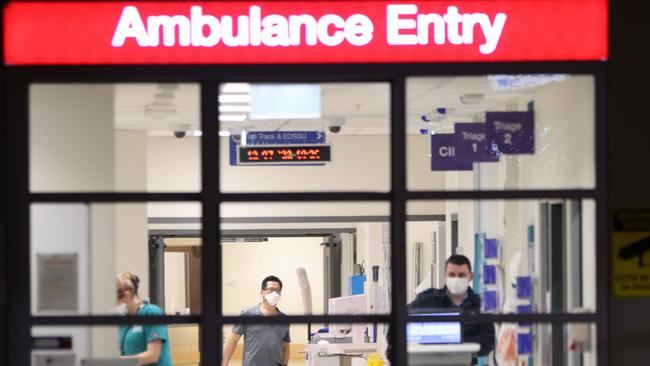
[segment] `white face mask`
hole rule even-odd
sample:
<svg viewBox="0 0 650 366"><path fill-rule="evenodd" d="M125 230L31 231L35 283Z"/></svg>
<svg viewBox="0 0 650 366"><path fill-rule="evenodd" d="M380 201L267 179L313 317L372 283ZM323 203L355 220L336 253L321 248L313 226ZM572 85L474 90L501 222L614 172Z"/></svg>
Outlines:
<svg viewBox="0 0 650 366"><path fill-rule="evenodd" d="M264 296L264 298L268 304L272 306L276 306L279 302L281 298L281 295L276 292L270 292Z"/></svg>
<svg viewBox="0 0 650 366"><path fill-rule="evenodd" d="M126 304L124 303L120 303L122 304L117 305L115 309L116 314L121 315L127 315L128 313L128 309Z"/></svg>
<svg viewBox="0 0 650 366"><path fill-rule="evenodd" d="M446 282L447 288L451 294L456 295L461 295L466 293L468 289L469 283L468 278L458 277L447 277Z"/></svg>

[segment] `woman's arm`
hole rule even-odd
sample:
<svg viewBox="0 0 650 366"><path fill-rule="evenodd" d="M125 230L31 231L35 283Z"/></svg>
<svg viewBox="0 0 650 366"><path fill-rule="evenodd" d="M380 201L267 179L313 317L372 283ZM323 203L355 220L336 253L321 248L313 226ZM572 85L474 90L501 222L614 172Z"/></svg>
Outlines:
<svg viewBox="0 0 650 366"><path fill-rule="evenodd" d="M147 365L157 363L159 360L162 348L162 340L153 340L147 344L147 348L146 351L140 353L135 355L129 356L122 356L122 358L134 358L138 360L138 365Z"/></svg>

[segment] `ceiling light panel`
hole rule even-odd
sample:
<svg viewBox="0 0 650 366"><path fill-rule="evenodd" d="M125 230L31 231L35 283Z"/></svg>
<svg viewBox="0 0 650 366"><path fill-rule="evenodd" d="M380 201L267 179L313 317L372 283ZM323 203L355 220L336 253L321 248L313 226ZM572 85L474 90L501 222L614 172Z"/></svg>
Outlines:
<svg viewBox="0 0 650 366"><path fill-rule="evenodd" d="M246 112L246 113L251 111L251 106L246 104L223 104L219 105L219 112Z"/></svg>
<svg viewBox="0 0 650 366"><path fill-rule="evenodd" d="M221 93L250 93L251 87L249 83L226 83L222 85Z"/></svg>
<svg viewBox="0 0 650 366"><path fill-rule="evenodd" d="M251 98L250 94L223 94L219 95L219 102L222 103L249 103L251 102Z"/></svg>

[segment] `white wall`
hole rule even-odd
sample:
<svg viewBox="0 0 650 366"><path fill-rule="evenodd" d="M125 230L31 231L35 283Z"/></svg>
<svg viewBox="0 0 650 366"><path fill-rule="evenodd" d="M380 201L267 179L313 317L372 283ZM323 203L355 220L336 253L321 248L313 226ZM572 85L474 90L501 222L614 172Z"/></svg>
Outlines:
<svg viewBox="0 0 650 366"><path fill-rule="evenodd" d="M424 281L430 274L433 255L432 250L432 242L434 234L436 230L436 223L431 221L415 221L411 222L407 222L406 229L406 235L407 249L406 253L407 257L407 302L411 302L415 297L415 292L412 290L419 285L413 279L414 269L414 244L418 242L422 243L420 253L420 269L419 274L420 278L420 282Z"/></svg>
<svg viewBox="0 0 650 366"><path fill-rule="evenodd" d="M115 178L114 166L113 101L113 89L111 85L35 84L30 87L30 188L34 191L104 191L113 189ZM114 276L108 282L105 270L114 271L114 255L111 250L114 228L110 220L114 217L114 211L91 208L84 205L53 205L38 205L32 212L32 291L36 290L34 284L35 254L43 252L60 252L75 251L79 253L79 289L80 313L106 313L114 301ZM91 329L83 327L49 327L36 330L40 334L73 335L77 361L89 355L91 351L115 353L117 340L113 337L107 336L90 338Z"/></svg>
<svg viewBox="0 0 650 366"><path fill-rule="evenodd" d="M62 205L46 204L41 204L31 207L31 297L32 301L31 308L32 314L43 315L65 315L88 314L90 309L88 293L90 285L89 274L89 234L88 230L89 212L85 205L77 204ZM39 312L37 308L38 271L37 266L37 256L44 254L76 254L78 262L77 293L77 312L67 312L55 311ZM32 329L32 334L40 335L72 336L74 349L78 359L82 357L87 357L89 348L88 329L77 327L40 327Z"/></svg>
<svg viewBox="0 0 650 366"><path fill-rule="evenodd" d="M144 132L114 131L114 104L113 85L107 84L35 84L30 89L30 188L35 191L143 191L146 187L146 136ZM141 296L148 297L147 223L146 204L114 204L74 205L83 214L83 218L70 211L73 206L54 204L33 210L33 235L32 250L34 255L38 252L64 252L74 250L80 252L80 313L108 314L115 305L115 275L126 269L136 272L141 278ZM117 352L117 335L114 329L107 327L78 327L74 328L50 327L46 330L52 334L75 334L75 350L80 356L115 356Z"/></svg>
<svg viewBox="0 0 650 366"><path fill-rule="evenodd" d="M90 295L92 306L91 311L95 314L106 314L115 304L115 293L111 290L115 288L116 264L118 255L115 250L116 232L115 228L116 220L116 213L114 205L90 205L90 239L91 243L90 276L91 280ZM95 357L114 357L118 349L118 336L116 327L92 327L91 332L91 354Z"/></svg>
<svg viewBox="0 0 650 366"><path fill-rule="evenodd" d="M200 138L189 136L181 139L173 137L149 137L143 145L146 149L146 154L147 158L146 162L147 190L151 192L172 192L177 191L198 192L201 188L201 161Z"/></svg>
<svg viewBox="0 0 650 366"><path fill-rule="evenodd" d="M30 97L30 185L31 191L112 191L114 182L113 129L113 89L111 85L83 84L32 84L29 91Z"/></svg>
<svg viewBox="0 0 650 366"><path fill-rule="evenodd" d="M467 175L471 175L471 173L456 173L436 171L431 171L430 148L430 140L428 136L418 135L407 135L406 156L407 161L405 162L407 170L407 188L410 190L441 190L445 189L447 176L456 174Z"/></svg>
<svg viewBox="0 0 650 366"><path fill-rule="evenodd" d="M535 103L536 145L536 154L531 156L520 155L520 164L521 172L519 182L520 187L535 188L593 188L595 183L595 89L593 76L573 76L561 83L551 83L540 88L532 97Z"/></svg>
<svg viewBox="0 0 650 366"><path fill-rule="evenodd" d="M165 271L164 275L165 291L165 312L168 314L175 314L179 313L185 315L187 300L186 291L186 271L187 265L185 255L185 253L175 252L168 252L164 254L164 265Z"/></svg>

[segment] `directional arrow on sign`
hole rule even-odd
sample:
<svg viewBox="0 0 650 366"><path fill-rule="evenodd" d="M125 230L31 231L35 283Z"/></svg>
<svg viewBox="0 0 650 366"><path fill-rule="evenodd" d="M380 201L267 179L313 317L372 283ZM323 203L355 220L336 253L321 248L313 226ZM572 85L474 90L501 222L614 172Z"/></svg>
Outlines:
<svg viewBox="0 0 650 366"><path fill-rule="evenodd" d="M644 267L644 262L643 258L645 253L650 250L650 236L645 238L632 243L625 246L620 249L618 255L619 259L627 260L633 257L638 256L638 267Z"/></svg>

